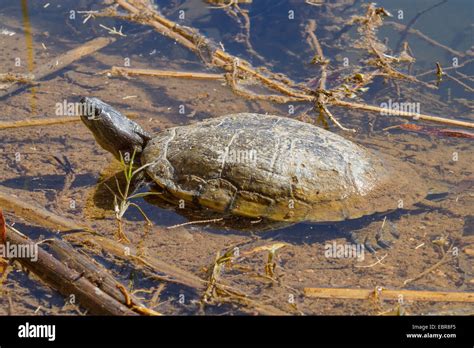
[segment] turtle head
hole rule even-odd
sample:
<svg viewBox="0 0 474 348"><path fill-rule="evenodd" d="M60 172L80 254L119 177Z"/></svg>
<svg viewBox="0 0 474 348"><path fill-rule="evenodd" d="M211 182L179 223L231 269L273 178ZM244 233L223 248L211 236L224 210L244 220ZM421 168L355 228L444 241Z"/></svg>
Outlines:
<svg viewBox="0 0 474 348"><path fill-rule="evenodd" d="M81 99L81 119L93 134L100 146L114 155L119 161L121 157L126 157L126 152L131 156L135 150L137 155L141 152L151 138L139 125L122 114L107 104L96 98L91 98L85 97Z"/></svg>

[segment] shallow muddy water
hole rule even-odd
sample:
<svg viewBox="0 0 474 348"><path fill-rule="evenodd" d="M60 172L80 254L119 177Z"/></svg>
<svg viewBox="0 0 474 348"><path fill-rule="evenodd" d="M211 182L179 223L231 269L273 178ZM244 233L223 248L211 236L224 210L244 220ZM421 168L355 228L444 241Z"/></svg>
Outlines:
<svg viewBox="0 0 474 348"><path fill-rule="evenodd" d="M154 310L171 315L204 314L256 314L262 304L295 315L375 315L400 311L405 314L474 314L474 305L467 303L424 301L382 301L347 299L321 299L305 296L304 288L401 289L471 293L474 289L474 140L435 131L455 127L338 106L329 107L334 116L346 127L358 130L354 133L341 130L332 121L316 114L308 102L277 103L267 100L251 100L233 92L225 81L139 76L111 76L103 72L113 66L132 68L219 73L224 71L145 24L134 23L125 18L93 16L80 11L101 11L114 1L0 1L0 74L29 74L69 50L97 37L114 37L115 41L31 85L0 97L0 121L5 122L62 117L61 106L80 101L81 96L97 97L132 118L151 134L173 126L191 124L209 118L240 112L268 113L300 119L325 128L359 144L403 161L414 167L421 179L413 179L414 191L421 180L431 189L425 203L336 223L304 222L281 228L266 227L250 221L219 220L220 216L190 209L182 210L172 204L153 204L153 197L133 199L153 223L149 227L139 210L132 206L124 213L122 230L142 255L146 255L208 280L217 256L237 248L239 254L221 270L218 281L259 304L254 307L229 295L215 296L205 307L201 303L205 290L162 280L144 267L78 243L74 246L107 267L116 278ZM165 18L195 29L232 55L249 61L254 67L265 67L305 86L317 86L322 66L310 63L315 54L306 39L305 26L313 19L317 21L316 33L328 63L327 89L343 84L349 71L367 74L368 68L360 62L369 59L365 49L346 45L358 35L355 27L346 26L352 17L365 15L367 1L252 1L238 5L249 13L245 17L232 6L223 8L198 0L153 2ZM117 226L113 196L105 184L116 185L114 176L122 169L112 155L101 148L75 114L76 122L2 129L0 123L0 191L92 228L101 235L116 240ZM434 69L437 61L452 78L444 76L437 90L412 80L375 78L353 101L382 107L391 103L414 103L420 113L474 123L473 100L474 52L472 17L474 6L472 1L450 1L435 7L438 1L383 1L377 2L392 14L375 35L388 46L390 55L398 55L407 40L414 63L400 65L400 70L434 86L437 79ZM13 264L1 286L0 314L83 314L85 308L71 304L33 275ZM62 238L58 233L9 210L3 210L7 221L32 239ZM368 250L376 235L388 229L394 234L390 247ZM327 250L355 247L358 255L330 255ZM267 265L271 245L281 247L274 253L275 270L269 273ZM396 25L411 26L423 35L405 31ZM421 125L422 129L395 127L407 123ZM0 93L10 86L8 81L0 81ZM214 223L185 223L216 218ZM123 35L110 34L108 27L120 30ZM422 274L441 260L445 260L426 274ZM254 228L235 228L241 223ZM356 245L349 235L358 236ZM129 14L120 7L119 14ZM150 184L139 191L149 191Z"/></svg>

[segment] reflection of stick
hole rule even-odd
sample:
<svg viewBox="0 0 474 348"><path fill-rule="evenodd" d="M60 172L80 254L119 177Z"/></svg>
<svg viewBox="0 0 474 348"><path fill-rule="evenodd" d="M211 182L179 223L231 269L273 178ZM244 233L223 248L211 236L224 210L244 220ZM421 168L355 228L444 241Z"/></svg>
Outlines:
<svg viewBox="0 0 474 348"><path fill-rule="evenodd" d="M382 289L381 292L377 294L380 299L395 300L399 300L402 295L404 300L419 301L455 302L474 302L474 293L464 292L451 292L431 291L399 290L390 290ZM375 295L374 289L356 289L334 288L305 288L304 291L306 296L319 298L344 299L369 299Z"/></svg>
<svg viewBox="0 0 474 348"><path fill-rule="evenodd" d="M61 70L72 63L84 57L101 49L116 40L113 38L100 37L95 39L94 39L59 56L48 63L37 68L32 72L36 81L40 80L56 72ZM6 90L0 93L0 98L10 94L24 86L15 83Z"/></svg>
<svg viewBox="0 0 474 348"><path fill-rule="evenodd" d="M202 73L198 72L192 72L170 71L151 69L141 69L125 68L113 66L110 70L107 70L102 73L109 73L115 76L141 76L162 77L185 78L193 79L216 80L224 80L225 76L222 74Z"/></svg>
<svg viewBox="0 0 474 348"><path fill-rule="evenodd" d="M449 74L445 73L443 75L451 79L462 86L463 87L468 91L470 92L474 92L474 88L471 87L466 84L455 77Z"/></svg>
<svg viewBox="0 0 474 348"><path fill-rule="evenodd" d="M433 45L441 48L445 50L458 57L464 57L467 55L463 53L462 53L440 43L429 37L417 29L410 28L409 27L408 32L416 35L422 39ZM391 21L386 21L385 23L393 26L397 29L402 30L407 30L406 26L400 23L395 22Z"/></svg>
<svg viewBox="0 0 474 348"><path fill-rule="evenodd" d="M446 0L442 0L442 1L427 8L417 13L413 19L408 23L399 40L396 46L395 51L397 52L402 44L405 40L408 34L408 32L422 15L442 5L448 1Z"/></svg>

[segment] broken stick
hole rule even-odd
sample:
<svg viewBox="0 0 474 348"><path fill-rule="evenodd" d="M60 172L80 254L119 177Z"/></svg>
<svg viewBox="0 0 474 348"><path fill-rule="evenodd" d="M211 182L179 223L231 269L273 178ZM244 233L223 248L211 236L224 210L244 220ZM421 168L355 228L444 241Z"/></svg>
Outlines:
<svg viewBox="0 0 474 348"><path fill-rule="evenodd" d="M136 315L136 313L93 284L82 274L62 263L31 240L14 229L10 227L7 236L7 241L10 245L14 245L23 250L26 248L34 250L37 247L37 260L24 257L15 259L49 285L68 298L73 294L77 299L77 303L85 308L89 309L92 313L102 315Z"/></svg>

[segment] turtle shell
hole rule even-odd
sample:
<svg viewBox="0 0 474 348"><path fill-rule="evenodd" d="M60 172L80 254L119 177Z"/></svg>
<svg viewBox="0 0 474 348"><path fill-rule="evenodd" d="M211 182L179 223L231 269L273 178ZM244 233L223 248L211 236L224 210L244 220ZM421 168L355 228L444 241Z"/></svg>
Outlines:
<svg viewBox="0 0 474 348"><path fill-rule="evenodd" d="M307 220L314 221L338 221L409 206L423 199L428 191L411 166L362 147L338 135L312 125L284 117L249 113L241 113L216 118L185 126L170 128L160 133L149 142L143 151L141 159L142 164L148 164L146 171L153 181L177 198L220 212L226 212L242 216L292 222Z"/></svg>

